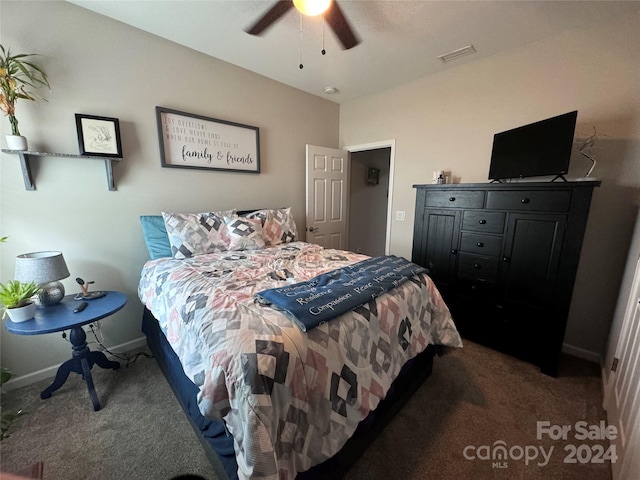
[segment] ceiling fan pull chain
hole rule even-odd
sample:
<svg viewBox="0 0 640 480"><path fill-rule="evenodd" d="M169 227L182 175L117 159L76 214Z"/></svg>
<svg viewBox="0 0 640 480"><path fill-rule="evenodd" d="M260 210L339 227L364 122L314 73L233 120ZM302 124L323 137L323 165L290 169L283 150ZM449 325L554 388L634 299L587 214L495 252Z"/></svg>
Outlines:
<svg viewBox="0 0 640 480"><path fill-rule="evenodd" d="M304 68L302 61L302 52L303 46L302 48L303 36L303 17L302 13L299 14L300 20L300 27L299 31L300 35L299 39L300 43L300 50L299 55L300 59L299 68L302 69Z"/></svg>
<svg viewBox="0 0 640 480"><path fill-rule="evenodd" d="M325 15L323 12L322 17L322 48L321 53L323 56L326 55L325 44L325 27L326 23L325 19Z"/></svg>

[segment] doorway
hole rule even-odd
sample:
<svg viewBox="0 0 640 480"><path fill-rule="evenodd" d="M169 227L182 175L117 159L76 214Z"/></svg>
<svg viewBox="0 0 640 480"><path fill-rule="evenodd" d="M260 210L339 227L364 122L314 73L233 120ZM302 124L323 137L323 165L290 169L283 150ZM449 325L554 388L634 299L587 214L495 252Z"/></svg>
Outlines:
<svg viewBox="0 0 640 480"><path fill-rule="evenodd" d="M350 179L348 238L348 250L371 256L389 254L389 246L391 221L391 205L393 178L393 161L395 146L395 140L343 148L350 152L350 164L351 168Z"/></svg>

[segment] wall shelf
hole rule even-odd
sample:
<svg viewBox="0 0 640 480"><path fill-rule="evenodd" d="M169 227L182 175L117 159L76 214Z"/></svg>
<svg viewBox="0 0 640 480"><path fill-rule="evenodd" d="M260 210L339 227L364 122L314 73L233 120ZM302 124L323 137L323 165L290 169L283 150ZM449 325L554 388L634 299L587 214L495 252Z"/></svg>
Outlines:
<svg viewBox="0 0 640 480"><path fill-rule="evenodd" d="M116 190L113 174L112 165L112 161L120 162L123 159L119 157L111 157L73 154L55 153L43 152L2 149L3 153L18 155L20 159L23 177L26 189L31 191L36 190L35 184L32 175L30 165L30 159L33 157L57 157L76 158L98 160L104 161L105 165L108 188L111 192Z"/></svg>

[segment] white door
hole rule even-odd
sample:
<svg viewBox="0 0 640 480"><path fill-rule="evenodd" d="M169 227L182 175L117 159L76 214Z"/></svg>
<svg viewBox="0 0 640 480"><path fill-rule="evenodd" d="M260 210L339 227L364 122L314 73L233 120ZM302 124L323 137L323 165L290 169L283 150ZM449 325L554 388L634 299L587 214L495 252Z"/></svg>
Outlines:
<svg viewBox="0 0 640 480"><path fill-rule="evenodd" d="M617 461L612 464L613 478L622 480L634 478L640 478L640 437L640 256L637 263L633 282L616 350L614 361L616 366L609 376L604 406L607 411L608 423L617 427L617 438L610 443L616 446Z"/></svg>
<svg viewBox="0 0 640 480"><path fill-rule="evenodd" d="M349 181L349 151L311 145L306 145L306 242L320 245L326 248L345 249L348 245L347 241Z"/></svg>

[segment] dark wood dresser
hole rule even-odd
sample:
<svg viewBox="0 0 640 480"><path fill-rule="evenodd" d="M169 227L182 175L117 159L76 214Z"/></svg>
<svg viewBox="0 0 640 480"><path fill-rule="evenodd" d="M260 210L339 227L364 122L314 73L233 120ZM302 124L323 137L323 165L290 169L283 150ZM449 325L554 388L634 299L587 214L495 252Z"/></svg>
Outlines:
<svg viewBox="0 0 640 480"><path fill-rule="evenodd" d="M417 191L413 242L412 261L428 268L449 307L461 336L537 364L546 375L556 376L579 258L593 190L600 185L599 180L555 183L482 183L474 184L414 185Z"/></svg>

